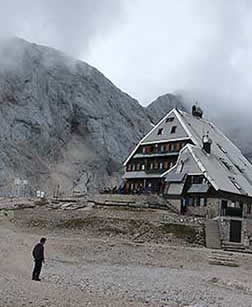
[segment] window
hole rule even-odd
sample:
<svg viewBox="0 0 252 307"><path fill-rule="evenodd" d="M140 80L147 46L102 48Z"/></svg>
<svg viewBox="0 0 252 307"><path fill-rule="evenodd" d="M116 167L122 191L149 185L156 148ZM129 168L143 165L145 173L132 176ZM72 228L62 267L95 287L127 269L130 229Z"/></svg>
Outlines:
<svg viewBox="0 0 252 307"><path fill-rule="evenodd" d="M128 166L128 171L131 171L132 167L130 163Z"/></svg>
<svg viewBox="0 0 252 307"><path fill-rule="evenodd" d="M154 169L158 169L159 168L159 164L160 163L156 162L154 164Z"/></svg>
<svg viewBox="0 0 252 307"><path fill-rule="evenodd" d="M204 184L208 184L208 180L204 177L202 183Z"/></svg>
<svg viewBox="0 0 252 307"><path fill-rule="evenodd" d="M200 207L201 199L200 197L196 197L196 206Z"/></svg>
<svg viewBox="0 0 252 307"><path fill-rule="evenodd" d="M153 163L150 163L150 170L154 169L153 168Z"/></svg>
<svg viewBox="0 0 252 307"><path fill-rule="evenodd" d="M192 176L192 184L202 184L203 182L204 177L202 176Z"/></svg>
<svg viewBox="0 0 252 307"><path fill-rule="evenodd" d="M177 126L173 126L171 129L171 134L175 133L177 128Z"/></svg>
<svg viewBox="0 0 252 307"><path fill-rule="evenodd" d="M142 149L142 153L146 153L146 147L143 147Z"/></svg>
<svg viewBox="0 0 252 307"><path fill-rule="evenodd" d="M251 204L247 204L247 214L251 214Z"/></svg>
<svg viewBox="0 0 252 307"><path fill-rule="evenodd" d="M136 167L137 170L139 171L141 167L141 164L139 162Z"/></svg>
<svg viewBox="0 0 252 307"><path fill-rule="evenodd" d="M144 170L145 170L145 166L146 165L142 164L141 169Z"/></svg>
<svg viewBox="0 0 252 307"><path fill-rule="evenodd" d="M170 168L172 168L174 164L173 163L171 160L170 164Z"/></svg>
<svg viewBox="0 0 252 307"><path fill-rule="evenodd" d="M164 134L163 133L163 128L161 128L159 129L157 134L160 135Z"/></svg>
<svg viewBox="0 0 252 307"><path fill-rule="evenodd" d="M183 169L184 164L185 163L181 160L177 168L177 173L181 173Z"/></svg>
<svg viewBox="0 0 252 307"><path fill-rule="evenodd" d="M171 144L170 147L170 151L174 151L175 149L175 144Z"/></svg>
<svg viewBox="0 0 252 307"><path fill-rule="evenodd" d="M160 150L161 148L161 152L164 152L165 150L165 145L161 145Z"/></svg>
<svg viewBox="0 0 252 307"><path fill-rule="evenodd" d="M163 169L163 162L160 162L160 166L159 164L160 169Z"/></svg>
<svg viewBox="0 0 252 307"><path fill-rule="evenodd" d="M170 117L166 119L166 122L173 122L174 121L174 117Z"/></svg>
<svg viewBox="0 0 252 307"><path fill-rule="evenodd" d="M207 205L207 198L200 198L200 206L202 207L206 207Z"/></svg>
<svg viewBox="0 0 252 307"><path fill-rule="evenodd" d="M169 163L170 162L166 161L164 163L164 168L167 169L169 168Z"/></svg>
<svg viewBox="0 0 252 307"><path fill-rule="evenodd" d="M166 151L169 152L170 150L170 144L166 144Z"/></svg>
<svg viewBox="0 0 252 307"><path fill-rule="evenodd" d="M136 171L135 170L136 167L134 163L132 166L132 171Z"/></svg>
<svg viewBox="0 0 252 307"><path fill-rule="evenodd" d="M232 203L228 204L228 207L235 208L236 206L235 202L230 202Z"/></svg>
<svg viewBox="0 0 252 307"><path fill-rule="evenodd" d="M180 149L182 149L185 145L185 143L180 143Z"/></svg>
<svg viewBox="0 0 252 307"><path fill-rule="evenodd" d="M146 149L146 153L151 153L153 150L152 146L147 146Z"/></svg>
<svg viewBox="0 0 252 307"><path fill-rule="evenodd" d="M194 207L195 205L195 198L194 197L190 197L189 200L189 204L187 205Z"/></svg>

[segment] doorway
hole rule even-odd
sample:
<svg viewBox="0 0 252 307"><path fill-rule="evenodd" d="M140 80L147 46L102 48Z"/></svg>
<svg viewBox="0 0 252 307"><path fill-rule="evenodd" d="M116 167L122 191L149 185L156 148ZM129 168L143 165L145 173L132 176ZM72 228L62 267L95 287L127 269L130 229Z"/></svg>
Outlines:
<svg viewBox="0 0 252 307"><path fill-rule="evenodd" d="M241 225L242 227L241 221L233 220L231 220L230 223L230 242L235 242L240 243L241 241Z"/></svg>

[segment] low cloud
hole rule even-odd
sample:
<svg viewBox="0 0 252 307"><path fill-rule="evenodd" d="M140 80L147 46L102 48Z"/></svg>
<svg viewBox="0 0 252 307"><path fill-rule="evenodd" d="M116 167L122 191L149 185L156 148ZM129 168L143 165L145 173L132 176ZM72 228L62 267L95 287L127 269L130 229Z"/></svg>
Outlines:
<svg viewBox="0 0 252 307"><path fill-rule="evenodd" d="M17 0L10 0L8 1L0 0L0 36L4 37L13 36L17 36L34 42L48 45L60 49L73 56L79 57L88 50L91 40L95 37L105 35L113 26L120 16L121 8L121 0L74 0L70 1L64 0L25 0L21 1Z"/></svg>

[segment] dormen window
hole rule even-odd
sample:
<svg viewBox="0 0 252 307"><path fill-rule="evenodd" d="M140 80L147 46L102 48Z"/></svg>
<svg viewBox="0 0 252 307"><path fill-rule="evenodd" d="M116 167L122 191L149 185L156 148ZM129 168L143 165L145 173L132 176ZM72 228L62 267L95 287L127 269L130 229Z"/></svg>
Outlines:
<svg viewBox="0 0 252 307"><path fill-rule="evenodd" d="M238 169L240 173L244 173L244 171L239 167L240 166L235 164L236 168Z"/></svg>
<svg viewBox="0 0 252 307"><path fill-rule="evenodd" d="M163 133L163 128L161 128L159 129L157 134L160 135L164 134Z"/></svg>
<svg viewBox="0 0 252 307"><path fill-rule="evenodd" d="M167 122L173 122L174 121L174 117L169 117L171 118L167 118L166 121Z"/></svg>
<svg viewBox="0 0 252 307"><path fill-rule="evenodd" d="M219 148L223 153L227 153L227 152L221 145L217 143L217 145Z"/></svg>
<svg viewBox="0 0 252 307"><path fill-rule="evenodd" d="M235 179L236 178L229 177L234 186L239 190L241 190L241 187Z"/></svg>
<svg viewBox="0 0 252 307"><path fill-rule="evenodd" d="M220 158L220 160L225 167L230 171L232 171L232 166L228 164L229 163L222 158Z"/></svg>
<svg viewBox="0 0 252 307"><path fill-rule="evenodd" d="M177 128L177 126L173 126L171 129L171 134L175 133Z"/></svg>

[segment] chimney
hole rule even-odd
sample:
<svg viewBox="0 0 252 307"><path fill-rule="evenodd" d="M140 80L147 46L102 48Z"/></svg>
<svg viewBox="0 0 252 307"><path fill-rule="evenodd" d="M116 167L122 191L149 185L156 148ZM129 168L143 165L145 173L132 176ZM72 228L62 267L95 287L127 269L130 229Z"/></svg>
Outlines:
<svg viewBox="0 0 252 307"><path fill-rule="evenodd" d="M211 154L211 150L212 140L209 138L208 133L207 134L203 136L202 140L203 144L203 149L206 153Z"/></svg>
<svg viewBox="0 0 252 307"><path fill-rule="evenodd" d="M203 113L202 109L195 104L195 105L192 106L192 115L196 117L201 118L203 117Z"/></svg>

